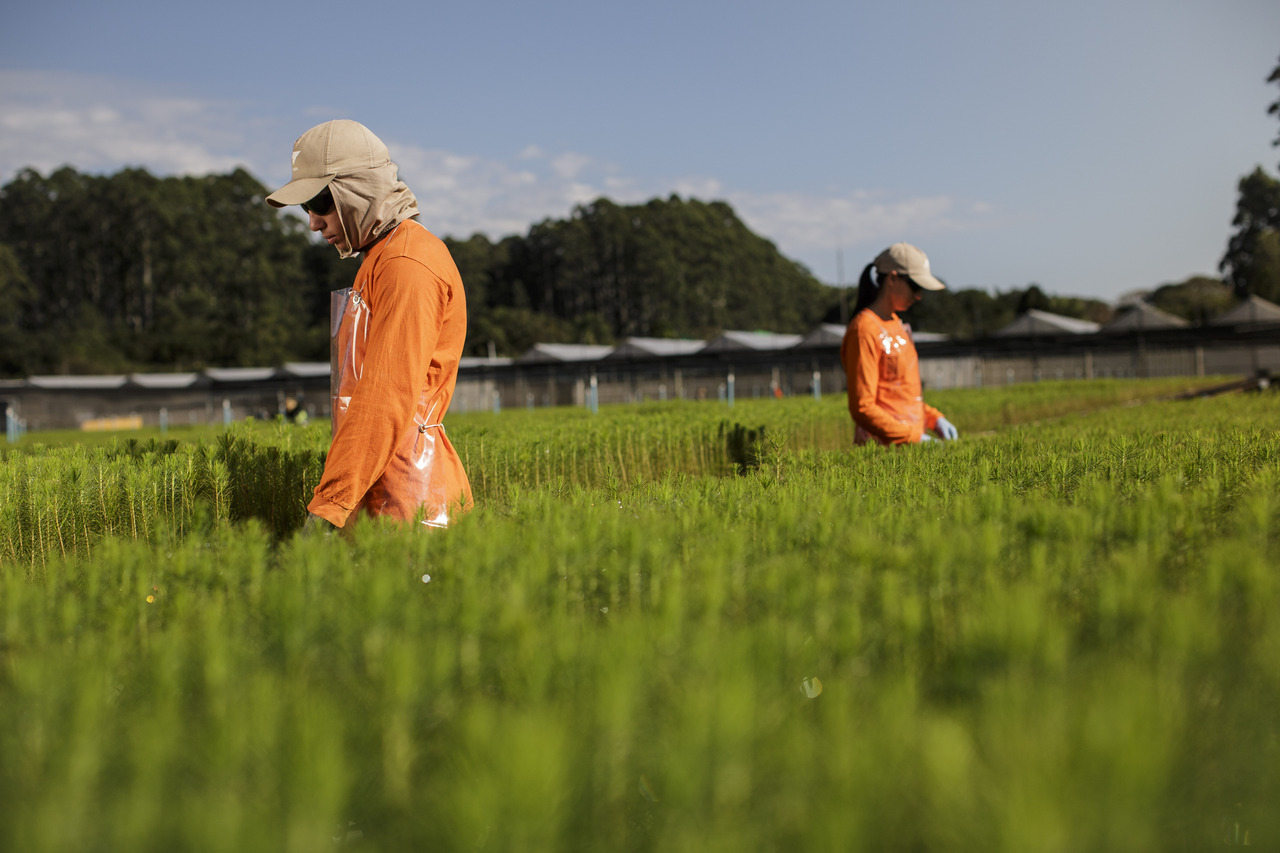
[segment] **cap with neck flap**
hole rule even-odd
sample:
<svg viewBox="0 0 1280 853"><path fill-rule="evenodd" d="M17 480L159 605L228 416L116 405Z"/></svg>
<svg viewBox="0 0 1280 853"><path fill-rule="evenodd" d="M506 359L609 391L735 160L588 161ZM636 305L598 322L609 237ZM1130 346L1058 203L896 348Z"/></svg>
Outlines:
<svg viewBox="0 0 1280 853"><path fill-rule="evenodd" d="M292 180L266 198L267 202L274 207L302 204L312 198L330 184L335 178L389 165L391 161L388 149L378 137L357 121L339 119L327 122L310 129L297 139L292 150Z"/></svg>

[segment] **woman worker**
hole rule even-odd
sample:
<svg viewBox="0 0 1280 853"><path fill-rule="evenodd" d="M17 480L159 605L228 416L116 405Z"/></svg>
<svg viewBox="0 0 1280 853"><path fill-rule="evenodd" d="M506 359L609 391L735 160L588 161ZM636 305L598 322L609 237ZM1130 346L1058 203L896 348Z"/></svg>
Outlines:
<svg viewBox="0 0 1280 853"><path fill-rule="evenodd" d="M958 431L939 411L923 402L917 354L909 332L897 315L916 303L924 290L941 291L946 286L931 274L928 259L920 249L900 241L887 249L862 271L854 314L843 339L840 356L847 377L849 410L855 423L855 443L861 445L872 439L884 445L915 443L932 440L929 429L945 440L957 439Z"/></svg>

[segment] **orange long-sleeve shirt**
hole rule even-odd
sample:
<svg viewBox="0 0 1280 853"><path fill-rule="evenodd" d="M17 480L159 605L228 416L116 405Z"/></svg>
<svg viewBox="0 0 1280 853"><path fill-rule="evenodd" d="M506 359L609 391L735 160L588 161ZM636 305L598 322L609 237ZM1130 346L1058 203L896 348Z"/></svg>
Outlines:
<svg viewBox="0 0 1280 853"><path fill-rule="evenodd" d="M841 360L847 377L849 410L856 425L855 440L860 445L870 438L884 444L910 443L919 442L925 430L934 428L942 413L923 402L917 352L909 334L895 313L886 321L867 308L855 315L846 330L841 349Z"/></svg>
<svg viewBox="0 0 1280 853"><path fill-rule="evenodd" d="M322 477L307 510L341 527L363 502L368 510L408 518L414 509L395 497L401 478L413 475L401 449L417 440L418 424L414 419L441 422L454 392L466 331L466 302L461 278L445 244L415 221L407 220L366 252L352 289L367 303L370 318L358 380L351 391L348 407L335 430ZM431 488L457 510L472 506L471 488L460 460L440 427L431 472Z"/></svg>

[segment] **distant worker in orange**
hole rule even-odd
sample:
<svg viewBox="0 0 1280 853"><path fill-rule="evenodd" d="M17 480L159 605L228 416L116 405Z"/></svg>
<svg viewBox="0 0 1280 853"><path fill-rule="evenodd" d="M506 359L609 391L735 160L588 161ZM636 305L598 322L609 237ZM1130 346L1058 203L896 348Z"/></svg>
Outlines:
<svg viewBox="0 0 1280 853"><path fill-rule="evenodd" d="M840 356L847 377L849 410L855 423L855 444L862 445L871 439L885 445L916 443L933 440L929 430L945 441L959 437L956 428L936 409L923 402L917 353L908 330L897 316L920 300L923 291L942 291L946 286L931 274L928 258L920 249L900 241L887 249L862 271L854 314L843 339Z"/></svg>
<svg viewBox="0 0 1280 853"><path fill-rule="evenodd" d="M466 303L461 277L445 245L418 222L417 198L402 181L385 145L367 128L353 120L334 120L309 129L293 144L291 181L266 198L274 208L298 204L309 216L308 224L345 258L364 254L353 286L333 292L331 300L331 386L333 435L323 474L308 507L310 525L318 518L343 528L357 512L442 527L473 504L468 478L442 424L453 395L466 333Z"/></svg>

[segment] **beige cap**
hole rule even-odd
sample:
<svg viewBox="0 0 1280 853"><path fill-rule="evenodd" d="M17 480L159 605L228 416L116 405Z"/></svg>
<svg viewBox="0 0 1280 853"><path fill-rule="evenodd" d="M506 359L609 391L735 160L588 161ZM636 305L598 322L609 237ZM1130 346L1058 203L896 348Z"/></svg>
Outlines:
<svg viewBox="0 0 1280 853"><path fill-rule="evenodd" d="M312 128L297 139L292 151L292 181L267 197L267 202L276 208L307 202L326 187L337 177L385 166L391 163L388 149L380 139L360 123L350 120L333 120Z"/></svg>
<svg viewBox="0 0 1280 853"><path fill-rule="evenodd" d="M945 285L931 274L929 261L924 252L914 246L904 242L899 242L888 248L875 259L874 264L877 271L883 274L895 272L904 274L925 290L940 291L945 289Z"/></svg>

